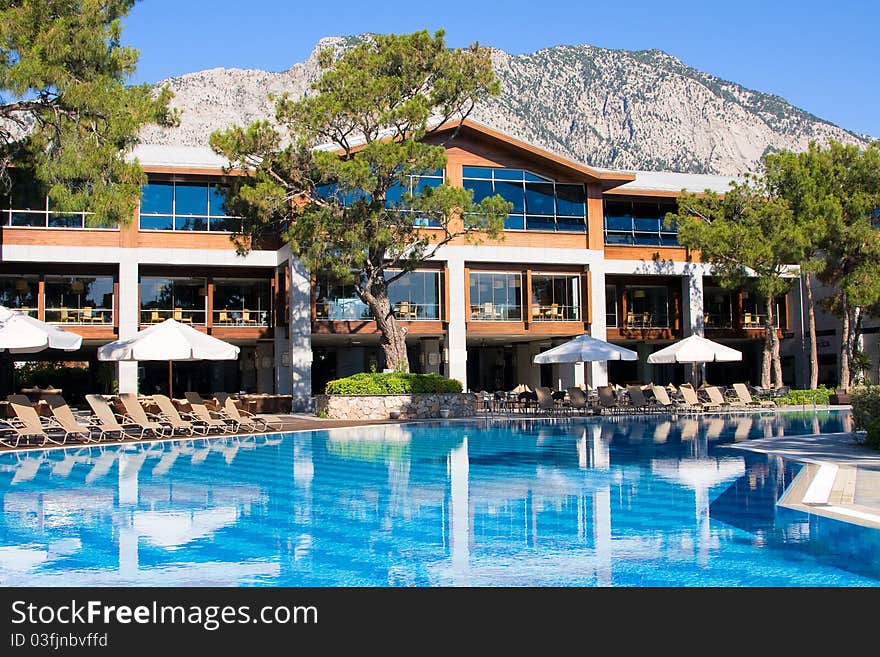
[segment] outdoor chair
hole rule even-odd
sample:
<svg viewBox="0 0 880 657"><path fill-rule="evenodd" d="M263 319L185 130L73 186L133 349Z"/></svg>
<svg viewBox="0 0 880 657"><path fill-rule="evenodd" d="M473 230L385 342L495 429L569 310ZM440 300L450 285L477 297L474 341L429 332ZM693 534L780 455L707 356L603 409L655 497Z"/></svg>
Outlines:
<svg viewBox="0 0 880 657"><path fill-rule="evenodd" d="M568 404L569 409L582 412L580 414L585 414L590 407L587 395L585 391L578 387L570 387L568 390L569 399Z"/></svg>
<svg viewBox="0 0 880 657"><path fill-rule="evenodd" d="M3 425L8 435L1 437L0 441L4 445L11 447L17 447L22 439L41 438L40 445L44 445L48 442L58 445L65 444L68 433L59 427L53 419L42 419L28 397L21 394L14 394L7 397L8 404L15 416L11 421L4 421ZM9 442L14 435L15 441L14 445Z"/></svg>
<svg viewBox="0 0 880 657"><path fill-rule="evenodd" d="M153 432L156 437L169 436L173 434L173 429L169 423L159 421L163 418L155 414L149 413L144 409L135 393L119 393L118 398L125 412L122 415L124 421L130 423L137 424L146 430Z"/></svg>
<svg viewBox="0 0 880 657"><path fill-rule="evenodd" d="M215 393L214 397L217 401L220 408L231 418L242 424L252 423L256 425L256 430L266 431L267 430L280 431L283 427L284 421L276 415L262 413L260 414L255 414L243 409L239 408L234 399L226 393Z"/></svg>
<svg viewBox="0 0 880 657"><path fill-rule="evenodd" d="M723 408L740 407L744 407L745 404L737 400L731 400L726 398L717 386L707 386L704 390L710 401L718 405Z"/></svg>
<svg viewBox="0 0 880 657"><path fill-rule="evenodd" d="M128 438L141 440L146 432L157 435L152 428L142 425L116 413L108 400L101 395L89 394L85 398L93 414L92 427L99 432L99 440L110 438L114 435L120 440Z"/></svg>
<svg viewBox="0 0 880 657"><path fill-rule="evenodd" d="M659 409L670 411L674 411L678 409L679 403L671 399L669 396L668 390L662 386L652 385L652 392L654 396L655 404Z"/></svg>
<svg viewBox="0 0 880 657"><path fill-rule="evenodd" d="M683 400L682 409L698 412L704 411L708 409L720 409L720 406L711 402L701 402L698 397L696 390L689 384L683 384L678 388Z"/></svg>
<svg viewBox="0 0 880 657"><path fill-rule="evenodd" d="M237 431L242 423L218 411L212 411L207 407L206 403L197 392L185 392L185 397L188 402L194 417L208 426L210 430L225 433L229 433Z"/></svg>
<svg viewBox="0 0 880 657"><path fill-rule="evenodd" d="M627 386L627 392L629 396L631 409L635 411L644 413L653 411L654 409L645 396L641 387L636 385Z"/></svg>
<svg viewBox="0 0 880 657"><path fill-rule="evenodd" d="M537 407L539 411L547 412L552 414L557 412L559 408L549 387L541 387L535 388L535 393L537 396Z"/></svg>
<svg viewBox="0 0 880 657"><path fill-rule="evenodd" d="M193 435L198 432L202 435L206 435L209 431L209 426L205 423L200 421L192 414L179 411L169 397L159 394L154 394L150 396L159 409L159 416L163 422L168 423L174 432L184 433L186 435Z"/></svg>
<svg viewBox="0 0 880 657"><path fill-rule="evenodd" d="M739 400L747 406L763 408L775 408L776 404L771 401L761 401L753 399L746 385L742 383L734 383L733 388Z"/></svg>
<svg viewBox="0 0 880 657"><path fill-rule="evenodd" d="M92 442L91 422L83 426L74 414L62 396L58 394L44 392L42 396L51 410L53 419L66 433L66 437L73 437L88 442ZM95 440L100 440L100 432Z"/></svg>
<svg viewBox="0 0 880 657"><path fill-rule="evenodd" d="M618 413L624 410L624 408L620 403L612 386L599 386L597 389L600 407L600 412L607 409L610 414Z"/></svg>

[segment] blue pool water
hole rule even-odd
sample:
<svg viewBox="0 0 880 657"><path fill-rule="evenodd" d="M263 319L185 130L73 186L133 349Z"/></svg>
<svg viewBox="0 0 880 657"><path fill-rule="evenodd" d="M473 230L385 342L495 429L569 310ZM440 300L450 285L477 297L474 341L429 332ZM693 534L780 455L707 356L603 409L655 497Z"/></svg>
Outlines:
<svg viewBox="0 0 880 657"><path fill-rule="evenodd" d="M728 446L748 438L845 430L848 416L839 412L728 417L583 419L557 421L475 420L296 433L282 436L186 441L0 455L0 586L24 585L471 586L876 586L880 581L880 531L783 508L776 503L799 472L800 465Z"/></svg>

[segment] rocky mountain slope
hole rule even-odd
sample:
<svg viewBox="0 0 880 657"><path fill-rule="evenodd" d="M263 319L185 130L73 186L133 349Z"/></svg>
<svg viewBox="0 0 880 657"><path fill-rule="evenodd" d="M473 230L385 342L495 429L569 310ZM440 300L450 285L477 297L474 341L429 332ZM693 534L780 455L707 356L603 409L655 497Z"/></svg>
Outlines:
<svg viewBox="0 0 880 657"><path fill-rule="evenodd" d="M503 89L501 97L490 99L476 109L473 118L499 130L572 159L600 167L643 170L665 170L732 175L757 169L765 151L779 149L804 149L812 139L824 143L830 138L863 145L867 140L789 104L780 97L748 89L697 70L661 51L622 51L583 45L551 47L531 54L517 56L493 49L493 61ZM310 58L283 72L218 68L191 73L164 81L175 93L174 105L183 110L180 127L171 129L149 128L141 135L146 143L205 146L212 130L274 116L270 95L285 92L301 97L318 76L317 51L327 47L343 48L362 37L330 37L320 40Z"/></svg>

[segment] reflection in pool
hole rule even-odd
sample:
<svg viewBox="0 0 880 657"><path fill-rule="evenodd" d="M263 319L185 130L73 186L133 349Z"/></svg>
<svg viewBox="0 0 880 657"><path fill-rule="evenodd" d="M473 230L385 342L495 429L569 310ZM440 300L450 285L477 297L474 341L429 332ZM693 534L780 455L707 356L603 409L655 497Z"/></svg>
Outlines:
<svg viewBox="0 0 880 657"><path fill-rule="evenodd" d="M801 467L778 458L729 448L730 443L750 438L848 430L847 412L799 413L680 418L650 417L554 420L488 420L438 422L251 437L139 444L0 454L0 585L93 585L480 586L847 586L880 584L880 531L780 507L776 504Z"/></svg>

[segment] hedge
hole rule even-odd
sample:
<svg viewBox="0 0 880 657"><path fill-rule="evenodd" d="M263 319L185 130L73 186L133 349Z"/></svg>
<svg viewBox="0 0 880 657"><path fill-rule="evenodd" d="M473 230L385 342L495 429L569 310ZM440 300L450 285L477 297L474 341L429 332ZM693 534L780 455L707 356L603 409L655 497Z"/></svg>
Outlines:
<svg viewBox="0 0 880 657"><path fill-rule="evenodd" d="M772 399L778 405L814 405L828 405L830 402L830 396L833 391L822 385L817 389L813 390L809 389L805 390L792 390L786 395Z"/></svg>
<svg viewBox="0 0 880 657"><path fill-rule="evenodd" d="M851 389L851 400L853 409L852 413L854 424L856 429L867 430L872 422L872 421L880 419L880 385L867 385L865 386L857 386Z"/></svg>
<svg viewBox="0 0 880 657"><path fill-rule="evenodd" d="M329 395L375 395L421 393L457 393L462 391L462 384L457 380L448 378L435 374L386 373L360 373L345 378L333 380L327 383L325 393Z"/></svg>

